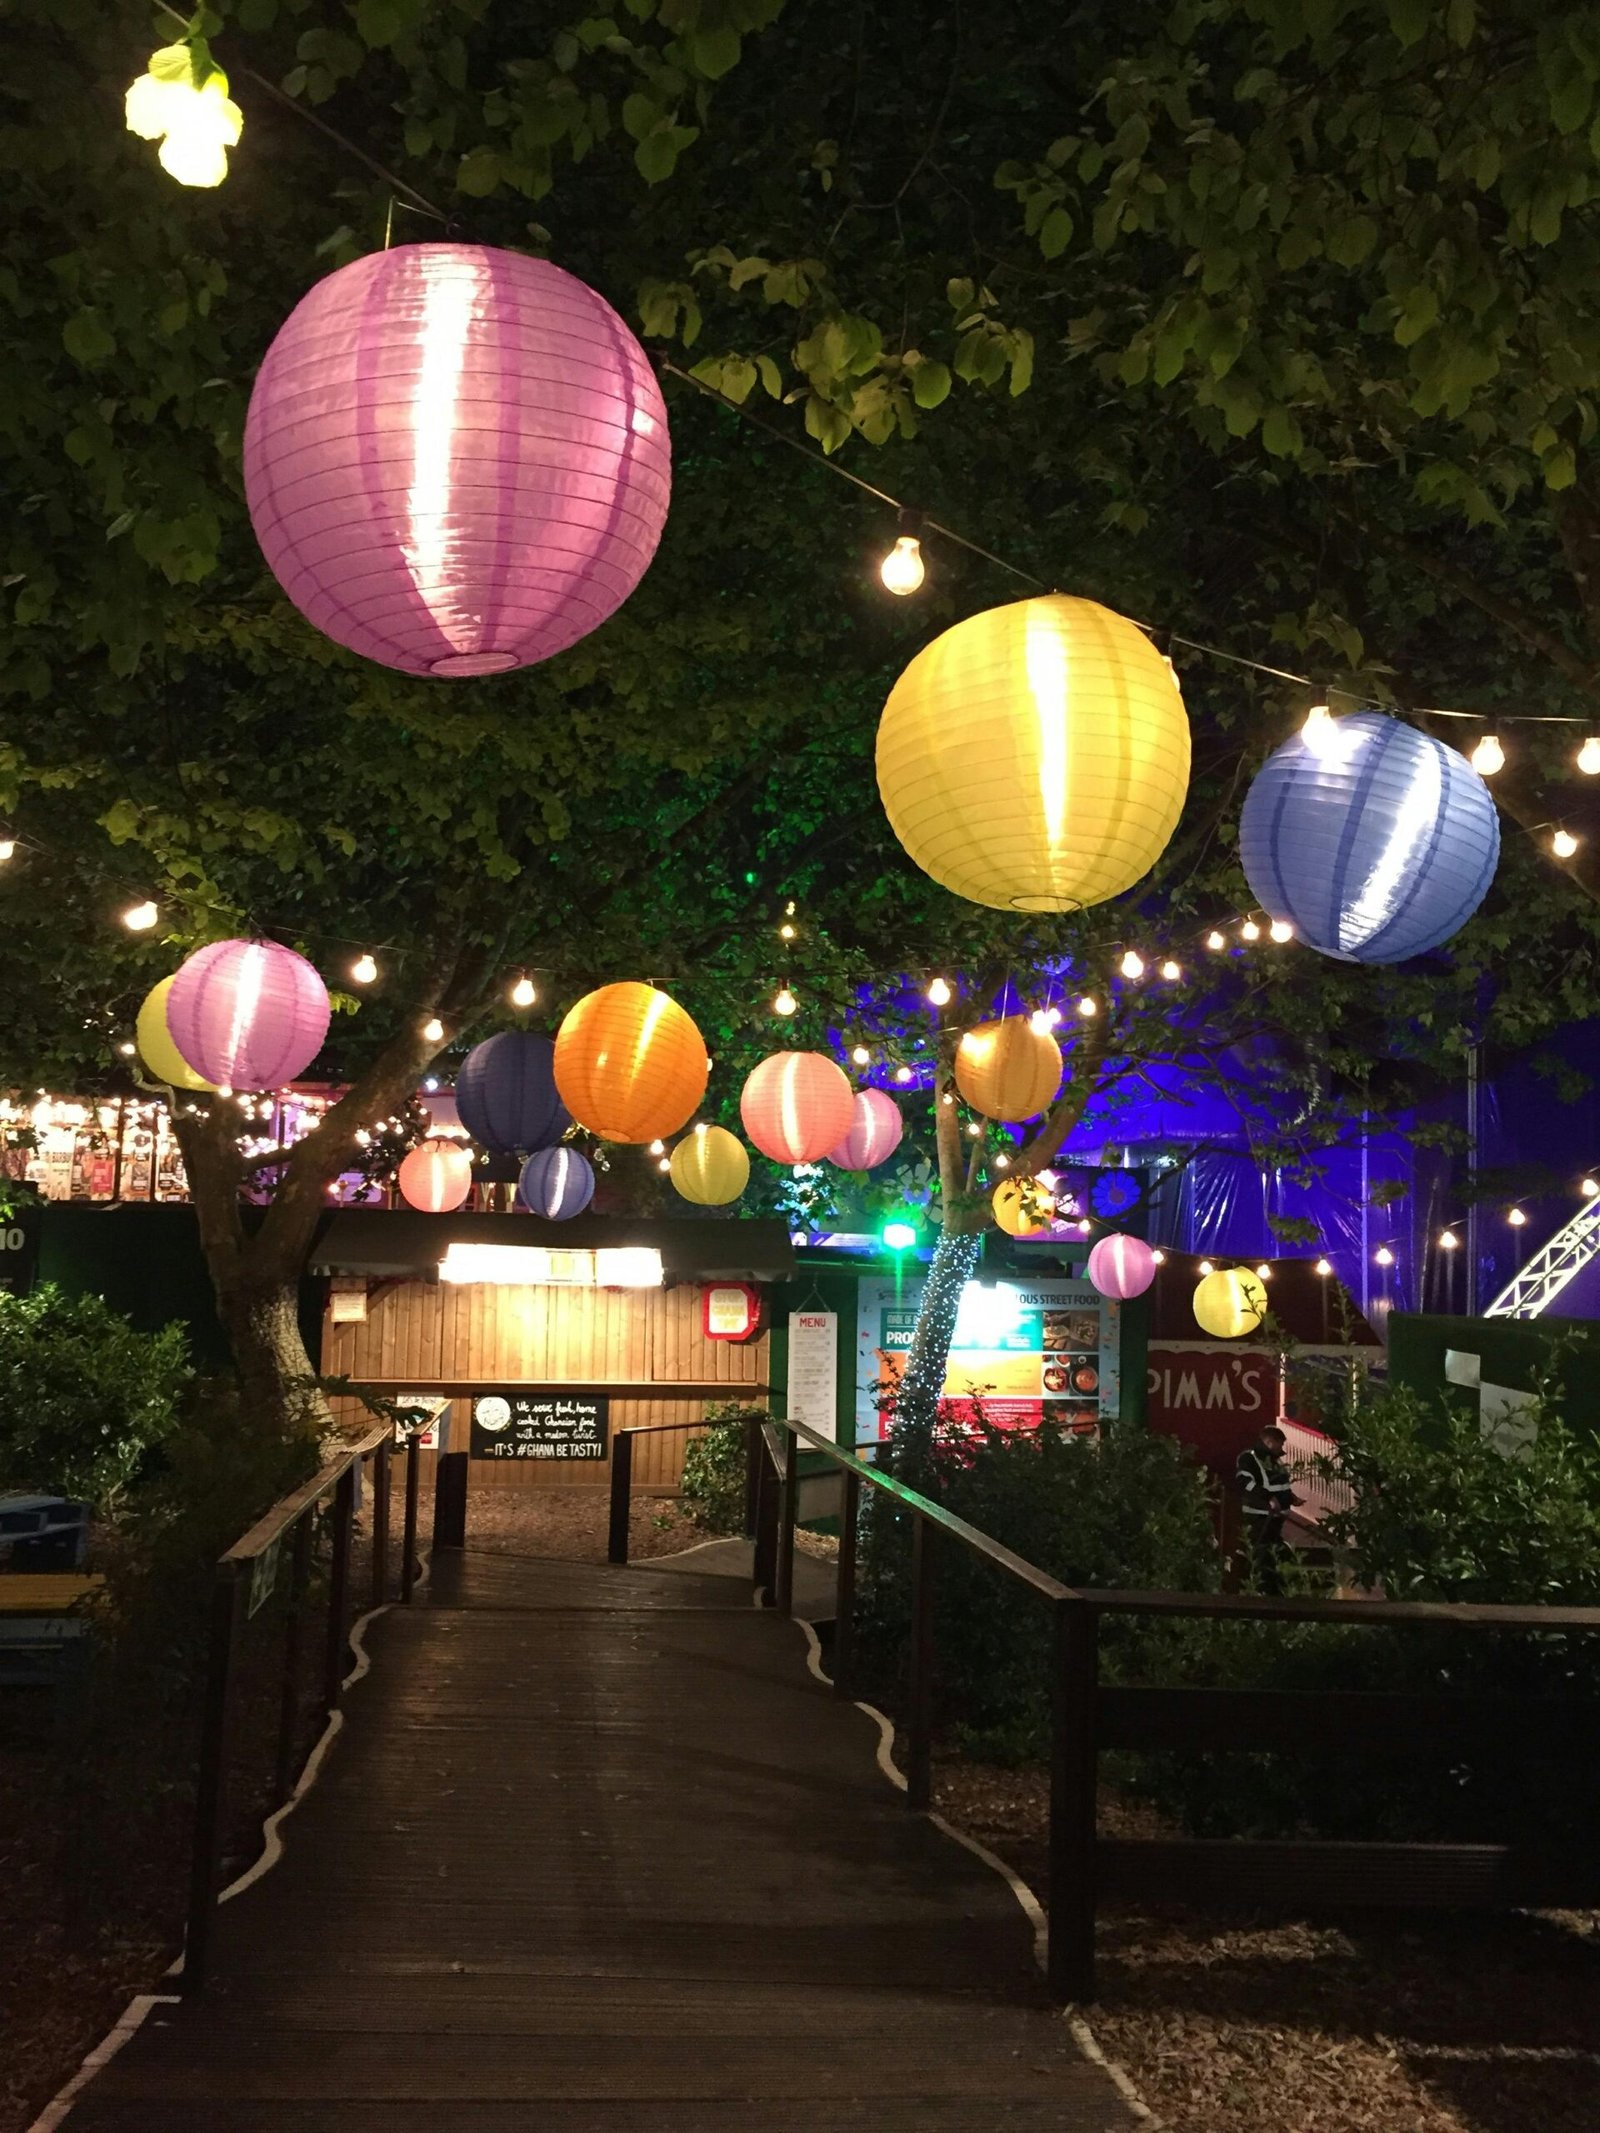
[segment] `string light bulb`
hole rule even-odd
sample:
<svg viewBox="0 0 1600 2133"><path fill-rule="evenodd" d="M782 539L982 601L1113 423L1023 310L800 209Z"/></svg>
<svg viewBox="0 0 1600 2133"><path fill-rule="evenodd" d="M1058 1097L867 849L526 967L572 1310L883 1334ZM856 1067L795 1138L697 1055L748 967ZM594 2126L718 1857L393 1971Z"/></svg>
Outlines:
<svg viewBox="0 0 1600 2133"><path fill-rule="evenodd" d="M124 1041L118 1045L118 1050L121 1055L127 1057L132 1057L136 1055L137 1047L133 1041Z"/></svg>
<svg viewBox="0 0 1600 2133"><path fill-rule="evenodd" d="M1160 965L1160 974L1163 980L1170 982L1176 982L1181 980L1183 974L1181 965L1175 960L1167 959Z"/></svg>
<svg viewBox="0 0 1600 2133"><path fill-rule="evenodd" d="M1198 1272L1202 1278L1212 1274L1215 1270L1214 1263L1207 1259L1199 1261Z"/></svg>
<svg viewBox="0 0 1600 2133"><path fill-rule="evenodd" d="M1489 777L1497 773L1505 766L1505 752L1497 734L1491 731L1482 736L1472 751L1468 761L1481 777Z"/></svg>
<svg viewBox="0 0 1600 2133"><path fill-rule="evenodd" d="M1515 1206L1508 1211L1507 1220L1511 1226L1520 1228L1526 1224L1527 1216L1522 1208Z"/></svg>
<svg viewBox="0 0 1600 2133"><path fill-rule="evenodd" d="M1555 830L1550 841L1550 850L1559 859L1570 859L1575 855L1579 847L1579 839L1567 830L1563 828Z"/></svg>
<svg viewBox="0 0 1600 2133"><path fill-rule="evenodd" d="M1585 775L1600 775L1600 737L1590 736L1584 741L1577 755L1576 762L1578 770Z"/></svg>
<svg viewBox="0 0 1600 2133"><path fill-rule="evenodd" d="M779 937L786 941L792 941L796 936L796 929L793 924L786 921L779 929Z"/></svg>
<svg viewBox="0 0 1600 2133"><path fill-rule="evenodd" d="M935 976L928 985L926 995L928 1002L936 1008L941 1008L949 1004L952 998L952 991L948 982L941 976Z"/></svg>
<svg viewBox="0 0 1600 2133"><path fill-rule="evenodd" d="M1098 1004L1092 995L1085 995L1077 1001L1077 1011L1080 1016L1086 1018L1093 1018L1098 1012Z"/></svg>
<svg viewBox="0 0 1600 2133"><path fill-rule="evenodd" d="M378 975L378 967L371 953L363 953L350 968L350 976L353 982L364 985L374 982Z"/></svg>
<svg viewBox="0 0 1600 2133"><path fill-rule="evenodd" d="M1300 730L1302 740L1309 751L1320 760L1325 760L1339 753L1339 738L1337 724L1328 705L1320 704L1310 707Z"/></svg>
<svg viewBox="0 0 1600 2133"><path fill-rule="evenodd" d="M1447 1228L1440 1233L1438 1240L1439 1247L1446 1251L1455 1251L1459 1245L1459 1239L1455 1232Z"/></svg>
<svg viewBox="0 0 1600 2133"><path fill-rule="evenodd" d="M1252 919L1247 919L1240 927L1241 938L1248 943L1253 943L1259 940L1261 931L1259 924Z"/></svg>
<svg viewBox="0 0 1600 2133"><path fill-rule="evenodd" d="M909 596L920 589L925 579L925 567L918 536L921 523L919 515L910 511L901 511L898 534L893 547L880 562L879 574L884 587L895 596Z"/></svg>
<svg viewBox="0 0 1600 2133"><path fill-rule="evenodd" d="M525 1009L534 1005L537 997L536 989L528 976L524 973L511 988L510 998L513 1006L519 1009Z"/></svg>
<svg viewBox="0 0 1600 2133"><path fill-rule="evenodd" d="M140 932L149 930L155 926L159 918L158 906L152 901L147 900L124 909L120 920L129 931Z"/></svg>
<svg viewBox="0 0 1600 2133"><path fill-rule="evenodd" d="M1395 1263L1395 1255L1387 1245L1379 1246L1374 1255L1375 1264L1386 1269Z"/></svg>
<svg viewBox="0 0 1600 2133"><path fill-rule="evenodd" d="M1260 1262L1255 1268L1256 1277L1264 1281L1271 1279L1273 1270L1270 1264L1266 1262Z"/></svg>
<svg viewBox="0 0 1600 2133"><path fill-rule="evenodd" d="M1003 1151L996 1154L993 1160L995 1169L1006 1170L1011 1166L1011 1157Z"/></svg>
<svg viewBox="0 0 1600 2133"><path fill-rule="evenodd" d="M908 1066L901 1065L896 1071L895 1079L898 1084L909 1084L913 1078L913 1070Z"/></svg>
<svg viewBox="0 0 1600 2133"><path fill-rule="evenodd" d="M795 996L788 987L784 986L776 995L772 1004L774 1013L781 1017L791 1017L796 1013L798 1004Z"/></svg>
<svg viewBox="0 0 1600 2133"><path fill-rule="evenodd" d="M657 1137L650 1142L648 1152L652 1155L658 1157L665 1153L664 1141Z"/></svg>
<svg viewBox="0 0 1600 2133"><path fill-rule="evenodd" d="M1158 1266L1165 1265L1167 1256L1164 1250L1157 1248L1151 1252L1152 1263Z"/></svg>
<svg viewBox="0 0 1600 2133"><path fill-rule="evenodd" d="M1314 1271L1318 1277L1325 1278L1330 1277L1333 1271L1331 1262L1325 1257L1321 1257L1315 1264Z"/></svg>
<svg viewBox="0 0 1600 2133"><path fill-rule="evenodd" d="M1122 956L1119 966L1122 975L1129 980L1137 980L1145 974L1145 964L1134 949L1130 948Z"/></svg>
<svg viewBox="0 0 1600 2133"><path fill-rule="evenodd" d="M865 1045L858 1044L852 1049L851 1057L854 1064L859 1067L869 1065L871 1056L870 1051Z"/></svg>
<svg viewBox="0 0 1600 2133"><path fill-rule="evenodd" d="M976 1121L970 1121L966 1129L968 1137L977 1138L982 1130L981 1125Z"/></svg>
<svg viewBox="0 0 1600 2133"><path fill-rule="evenodd" d="M1585 1198L1594 1198L1600 1195L1600 1182L1592 1176L1586 1176L1581 1180L1580 1191Z"/></svg>
<svg viewBox="0 0 1600 2133"><path fill-rule="evenodd" d="M1221 931L1213 930L1208 934L1206 941L1207 948L1214 952L1222 951L1227 945L1225 936Z"/></svg>
<svg viewBox="0 0 1600 2133"><path fill-rule="evenodd" d="M1293 939L1294 929L1292 924L1285 920L1274 920L1269 929L1269 936L1272 941L1281 945Z"/></svg>
<svg viewBox="0 0 1600 2133"><path fill-rule="evenodd" d="M670 1158L663 1156L659 1159L657 1166L658 1170L663 1173L670 1173L671 1167L671 1163Z"/></svg>
<svg viewBox="0 0 1600 2133"><path fill-rule="evenodd" d="M422 1026L422 1034L425 1041L436 1044L443 1040L445 1034L444 1025L437 1016L431 1018Z"/></svg>
<svg viewBox="0 0 1600 2133"><path fill-rule="evenodd" d="M0 864L8 862L13 858L16 848L16 842L9 832L0 832Z"/></svg>

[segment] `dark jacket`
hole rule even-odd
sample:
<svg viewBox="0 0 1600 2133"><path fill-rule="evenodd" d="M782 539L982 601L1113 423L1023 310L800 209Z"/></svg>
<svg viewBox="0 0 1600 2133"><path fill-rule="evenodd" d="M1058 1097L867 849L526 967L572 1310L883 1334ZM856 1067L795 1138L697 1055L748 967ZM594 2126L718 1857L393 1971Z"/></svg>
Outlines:
<svg viewBox="0 0 1600 2133"><path fill-rule="evenodd" d="M1289 1469L1279 1456L1255 1443L1239 1454L1235 1469L1240 1488L1244 1515L1248 1518L1281 1520L1289 1514L1295 1502Z"/></svg>

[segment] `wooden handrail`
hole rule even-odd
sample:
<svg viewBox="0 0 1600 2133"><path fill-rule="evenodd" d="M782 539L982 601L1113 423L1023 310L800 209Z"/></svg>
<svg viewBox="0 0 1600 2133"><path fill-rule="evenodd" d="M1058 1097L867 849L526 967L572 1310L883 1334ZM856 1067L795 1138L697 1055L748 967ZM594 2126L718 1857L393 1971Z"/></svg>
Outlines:
<svg viewBox="0 0 1600 2133"><path fill-rule="evenodd" d="M307 1483L272 1507L220 1559L221 1566L236 1566L261 1555L310 1507L333 1488L350 1468L393 1435L394 1424L386 1420L323 1466Z"/></svg>

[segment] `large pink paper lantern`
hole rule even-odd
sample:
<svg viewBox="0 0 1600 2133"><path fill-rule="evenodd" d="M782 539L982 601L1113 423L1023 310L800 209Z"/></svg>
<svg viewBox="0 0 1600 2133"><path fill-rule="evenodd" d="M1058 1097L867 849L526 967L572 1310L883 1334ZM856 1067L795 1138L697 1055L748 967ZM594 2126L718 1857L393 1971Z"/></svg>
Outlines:
<svg viewBox="0 0 1600 2133"><path fill-rule="evenodd" d="M1101 1295L1113 1300L1129 1300L1143 1294L1152 1284L1157 1269L1153 1249L1142 1240L1122 1233L1115 1233L1100 1238L1091 1249L1087 1262L1088 1279Z"/></svg>
<svg viewBox="0 0 1600 2133"><path fill-rule="evenodd" d="M854 1095L846 1076L830 1058L815 1052L788 1052L772 1055L755 1068L745 1082L740 1099L741 1117L749 1140L768 1158L791 1165L822 1160L851 1130L854 1116Z"/></svg>
<svg viewBox="0 0 1600 2133"><path fill-rule="evenodd" d="M853 1100L853 1116L849 1130L836 1147L829 1151L828 1160L841 1168L853 1171L869 1170L886 1161L899 1145L903 1131L903 1119L898 1107L886 1093L875 1088L867 1088L856 1093Z"/></svg>
<svg viewBox="0 0 1600 2133"><path fill-rule="evenodd" d="M398 1167L397 1182L402 1197L411 1208L430 1213L452 1212L463 1206L473 1183L473 1161L464 1146L446 1139L430 1139L409 1151Z"/></svg>
<svg viewBox="0 0 1600 2133"><path fill-rule="evenodd" d="M293 602L322 633L371 660L415 674L455 677L495 674L551 657L590 633L631 595L655 553L670 499L670 444L664 406L644 349L599 294L551 263L487 245L421 242L369 254L318 282L295 308L269 347L252 392L243 445L249 511L266 561Z"/></svg>
<svg viewBox="0 0 1600 2133"><path fill-rule="evenodd" d="M188 958L176 974L167 997L167 1025L182 1058L216 1087L259 1090L276 1087L303 1074L321 1048L331 1018L328 991L314 967L290 948L268 941L226 940L203 947Z"/></svg>

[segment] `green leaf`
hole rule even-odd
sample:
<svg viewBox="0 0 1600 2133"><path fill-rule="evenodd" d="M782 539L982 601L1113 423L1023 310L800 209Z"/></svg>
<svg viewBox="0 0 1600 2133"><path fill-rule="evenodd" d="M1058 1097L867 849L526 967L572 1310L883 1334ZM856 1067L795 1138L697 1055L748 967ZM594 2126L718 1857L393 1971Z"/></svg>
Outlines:
<svg viewBox="0 0 1600 2133"><path fill-rule="evenodd" d="M1408 294L1394 329L1394 340L1402 347L1411 347L1433 328L1439 317L1439 302L1437 292L1428 284L1418 284Z"/></svg>
<svg viewBox="0 0 1600 2133"><path fill-rule="evenodd" d="M951 372L943 362L925 358L911 373L912 396L918 408L930 410L940 405L950 393L952 386Z"/></svg>
<svg viewBox="0 0 1600 2133"><path fill-rule="evenodd" d="M239 0L237 22L240 29L249 32L259 32L271 27L276 18L278 0Z"/></svg>
<svg viewBox="0 0 1600 2133"><path fill-rule="evenodd" d="M726 75L739 61L742 45L740 33L732 27L723 26L694 32L688 41L691 58L696 68L710 79L717 80Z"/></svg>
<svg viewBox="0 0 1600 2133"><path fill-rule="evenodd" d="M1560 133L1569 134L1576 132L1588 119L1593 102L1593 82L1581 68L1574 65L1558 85L1552 88L1550 95L1551 116Z"/></svg>
<svg viewBox="0 0 1600 2133"><path fill-rule="evenodd" d="M1040 227L1038 240L1041 253L1047 259L1058 258L1071 241L1074 229L1073 218L1064 207L1058 206L1050 210Z"/></svg>
<svg viewBox="0 0 1600 2133"><path fill-rule="evenodd" d="M1267 452L1274 457L1293 457L1298 451L1302 441L1300 426L1292 411L1280 406L1275 406L1268 411L1261 425L1262 444Z"/></svg>
<svg viewBox="0 0 1600 2133"><path fill-rule="evenodd" d="M1408 48L1427 34L1432 14L1431 0L1389 0L1388 11L1390 26L1402 46Z"/></svg>
<svg viewBox="0 0 1600 2133"><path fill-rule="evenodd" d="M456 190L470 197L487 197L495 192L501 179L501 159L498 151L486 145L478 145L461 159L456 176Z"/></svg>
<svg viewBox="0 0 1600 2133"><path fill-rule="evenodd" d="M1454 44L1463 48L1471 42L1476 30L1476 15L1475 0L1450 0L1446 10L1446 33Z"/></svg>
<svg viewBox="0 0 1600 2133"><path fill-rule="evenodd" d="M721 389L725 396L738 404L743 404L756 382L756 365L752 360L741 355L733 355L725 358L722 369Z"/></svg>
<svg viewBox="0 0 1600 2133"><path fill-rule="evenodd" d="M1569 445L1561 444L1543 459L1543 472L1547 486L1554 491L1572 487L1576 479L1576 460L1574 451Z"/></svg>
<svg viewBox="0 0 1600 2133"><path fill-rule="evenodd" d="M758 356L755 360L760 381L770 397L776 400L782 398L782 379L778 366L772 357L764 354Z"/></svg>
<svg viewBox="0 0 1600 2133"><path fill-rule="evenodd" d="M405 26L404 12L398 0L357 0L355 15L357 32L369 48L381 48L392 44L401 34Z"/></svg>
<svg viewBox="0 0 1600 2133"><path fill-rule="evenodd" d="M634 162L640 174L650 184L659 183L670 177L678 161L677 130L664 120L655 130L639 141L634 153Z"/></svg>
<svg viewBox="0 0 1600 2133"><path fill-rule="evenodd" d="M116 352L116 341L94 310L84 309L76 313L63 327L62 340L68 354L81 364L90 366L103 360Z"/></svg>
<svg viewBox="0 0 1600 2133"><path fill-rule="evenodd" d="M660 106L651 98L636 90L624 100L621 113L624 130L636 141L642 141L663 122L665 115Z"/></svg>

